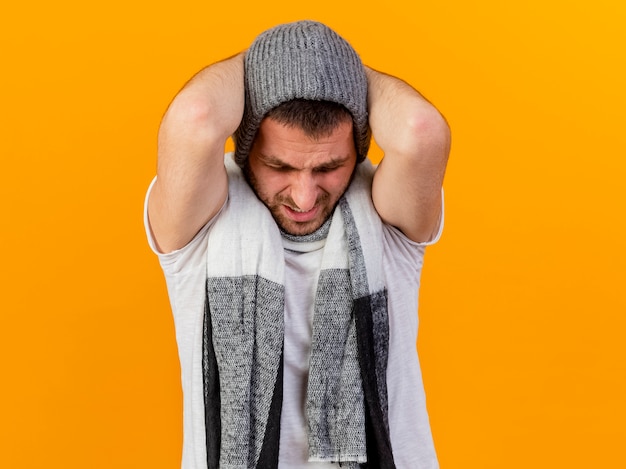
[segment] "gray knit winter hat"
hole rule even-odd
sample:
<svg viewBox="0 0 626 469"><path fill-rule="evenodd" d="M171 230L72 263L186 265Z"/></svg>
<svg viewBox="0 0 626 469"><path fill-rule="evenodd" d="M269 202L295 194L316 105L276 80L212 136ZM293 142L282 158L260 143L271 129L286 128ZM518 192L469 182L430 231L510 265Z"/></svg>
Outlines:
<svg viewBox="0 0 626 469"><path fill-rule="evenodd" d="M349 43L328 27L318 22L310 21L300 21L293 23L279 25L260 34L247 51L244 64L245 106L242 121L235 134L235 160L241 167L246 160L261 122L267 113L281 103L294 99L320 100L338 103L346 107L352 116L357 158L359 162L366 158L370 142L367 108L367 80L362 62L356 52Z"/></svg>

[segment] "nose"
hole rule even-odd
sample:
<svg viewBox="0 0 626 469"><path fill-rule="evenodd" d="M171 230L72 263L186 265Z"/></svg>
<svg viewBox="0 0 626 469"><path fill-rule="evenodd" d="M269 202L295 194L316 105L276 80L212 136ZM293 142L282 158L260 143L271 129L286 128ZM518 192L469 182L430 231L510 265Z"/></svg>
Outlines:
<svg viewBox="0 0 626 469"><path fill-rule="evenodd" d="M315 179L311 173L303 171L294 176L294 181L292 182L290 194L293 201L297 206L298 209L304 211L309 211L314 207L317 199L317 185Z"/></svg>

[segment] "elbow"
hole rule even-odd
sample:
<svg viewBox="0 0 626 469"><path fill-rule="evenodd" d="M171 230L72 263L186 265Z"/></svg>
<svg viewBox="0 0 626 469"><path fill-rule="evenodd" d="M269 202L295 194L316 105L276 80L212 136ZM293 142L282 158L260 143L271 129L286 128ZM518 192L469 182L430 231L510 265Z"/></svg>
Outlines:
<svg viewBox="0 0 626 469"><path fill-rule="evenodd" d="M211 109L207 102L196 98L194 95L181 92L172 102L167 110L162 122L162 127L172 127L179 126L184 127L190 130L197 129L204 129L210 126L211 118Z"/></svg>
<svg viewBox="0 0 626 469"><path fill-rule="evenodd" d="M434 106L427 104L427 105L418 106L409 113L406 120L406 129L409 134L408 139L415 146L414 148L427 146L433 148L440 148L446 155L449 153L451 138L450 128L446 120L443 116Z"/></svg>
<svg viewBox="0 0 626 469"><path fill-rule="evenodd" d="M207 100L198 99L192 94L181 93L171 103L162 120L159 131L159 141L193 142L198 145L202 144L207 145L214 143L224 143L229 136L220 124L215 111Z"/></svg>

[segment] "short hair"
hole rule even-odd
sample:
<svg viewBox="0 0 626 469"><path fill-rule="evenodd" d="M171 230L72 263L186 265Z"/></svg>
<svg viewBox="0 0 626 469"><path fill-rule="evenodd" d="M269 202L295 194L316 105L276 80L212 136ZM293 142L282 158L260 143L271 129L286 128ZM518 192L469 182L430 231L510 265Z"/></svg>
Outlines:
<svg viewBox="0 0 626 469"><path fill-rule="evenodd" d="M266 116L284 125L301 129L306 135L315 138L323 137L329 135L340 125L346 122L353 122L352 116L345 106L335 102L319 100L312 100L297 98L282 103L269 111Z"/></svg>

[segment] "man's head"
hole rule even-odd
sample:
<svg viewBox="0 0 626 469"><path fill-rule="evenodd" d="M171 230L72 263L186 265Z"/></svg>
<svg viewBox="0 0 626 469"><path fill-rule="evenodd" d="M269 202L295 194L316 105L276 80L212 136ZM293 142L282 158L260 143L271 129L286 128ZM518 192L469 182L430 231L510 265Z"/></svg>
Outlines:
<svg viewBox="0 0 626 469"><path fill-rule="evenodd" d="M270 210L279 226L286 232L296 235L308 234L319 228L330 215L339 199L348 187L356 164L366 157L370 141L367 111L367 81L362 63L353 48L343 39L323 24L309 21L302 21L275 27L261 34L253 43L246 54L244 72L246 99L243 119L235 135L235 160L243 168L247 178L257 195Z"/></svg>
<svg viewBox="0 0 626 469"><path fill-rule="evenodd" d="M270 111L283 103L293 100L327 101L342 105L352 116L355 146L359 163L366 157L370 141L370 134L367 111L367 80L362 62L354 49L339 35L323 24L311 21L300 21L277 26L264 32L257 37L246 53L244 65L245 106L241 124L235 135L235 161L243 167L262 121Z"/></svg>

